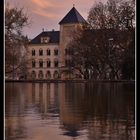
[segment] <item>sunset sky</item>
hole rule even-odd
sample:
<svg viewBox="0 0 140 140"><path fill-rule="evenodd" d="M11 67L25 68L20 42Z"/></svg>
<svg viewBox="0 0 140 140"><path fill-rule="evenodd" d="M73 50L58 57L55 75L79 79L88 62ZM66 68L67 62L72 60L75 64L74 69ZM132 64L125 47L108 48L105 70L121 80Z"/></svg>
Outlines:
<svg viewBox="0 0 140 140"><path fill-rule="evenodd" d="M9 2L11 6L22 7L24 7L25 12L27 13L31 22L31 25L27 28L24 29L24 34L28 36L31 40L32 39L40 33L42 32L42 28L43 28L48 31L53 30L51 29L59 30L59 22L69 11L73 6L74 3L75 5L75 7L84 18L87 19L87 16L90 9L98 0L7 0L4 2ZM107 0L99 0L103 2Z"/></svg>

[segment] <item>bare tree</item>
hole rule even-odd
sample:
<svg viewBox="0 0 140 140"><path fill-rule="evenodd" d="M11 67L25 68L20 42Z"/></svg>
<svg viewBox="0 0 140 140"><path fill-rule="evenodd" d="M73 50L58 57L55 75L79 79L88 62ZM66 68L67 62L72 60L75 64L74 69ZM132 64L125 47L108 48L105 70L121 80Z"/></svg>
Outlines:
<svg viewBox="0 0 140 140"><path fill-rule="evenodd" d="M108 0L107 3L104 4L100 2L95 5L90 9L88 17L88 21L92 29L125 29L129 27L131 27L131 28L135 26L135 2L132 0L126 1L112 0Z"/></svg>
<svg viewBox="0 0 140 140"><path fill-rule="evenodd" d="M29 25L29 19L27 15L27 14L24 13L23 8L10 7L9 3L7 3L5 9L5 70L6 74L12 74L12 75L14 79L14 74L18 72L23 65L22 65L25 60L26 46L28 42L28 38L27 37L23 35L23 28L28 25Z"/></svg>
<svg viewBox="0 0 140 140"><path fill-rule="evenodd" d="M126 59L126 56L124 54L125 50L127 50L131 44L134 49L135 45L132 43L133 41L135 29L135 18L134 20L135 10L134 1L124 1L112 0L108 0L106 4L99 2L97 5L93 6L89 12L88 21L88 25L84 27L82 31L80 30L78 34L74 33L75 36L70 44L74 51L72 57L74 65L74 69L79 71L85 78L86 79L110 79L112 80L117 79L121 79L122 69L122 68L124 64L124 59Z"/></svg>

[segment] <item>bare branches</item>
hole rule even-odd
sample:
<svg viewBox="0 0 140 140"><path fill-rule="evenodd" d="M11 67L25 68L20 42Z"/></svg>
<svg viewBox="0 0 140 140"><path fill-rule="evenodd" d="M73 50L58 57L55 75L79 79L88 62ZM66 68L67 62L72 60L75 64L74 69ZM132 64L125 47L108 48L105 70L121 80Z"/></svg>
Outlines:
<svg viewBox="0 0 140 140"><path fill-rule="evenodd" d="M10 7L10 5L8 4L6 4L5 11L5 54L6 58L5 59L6 67L5 65L6 73L13 73L13 70L15 73L18 69L19 71L19 67L22 67L23 61L25 61L24 55L26 52L26 46L28 42L28 38L24 36L22 32L24 27L29 25L28 19L29 20L28 16L24 13L24 8Z"/></svg>
<svg viewBox="0 0 140 140"><path fill-rule="evenodd" d="M129 51L135 48L134 40L135 24L133 24L135 21L134 17L135 13L135 8L134 4L131 0L127 1L112 0L108 0L105 4L100 2L96 5L92 7L89 13L88 20L89 25L84 27L83 31L80 31L73 39L70 45L73 49L74 53L72 57L74 64L74 69L80 70L81 74L88 79L92 78L93 79L101 79L99 80L108 79L113 80L122 79L126 77L134 79L134 51ZM125 70L129 71L128 76L125 72ZM130 62L131 67L126 66Z"/></svg>
<svg viewBox="0 0 140 140"><path fill-rule="evenodd" d="M91 26L91 28L96 29L125 29L129 27L133 28L134 26L135 28L135 6L133 1L131 0L127 1L109 0L108 0L106 4L104 4L100 2L98 3L90 9L88 19L88 21Z"/></svg>

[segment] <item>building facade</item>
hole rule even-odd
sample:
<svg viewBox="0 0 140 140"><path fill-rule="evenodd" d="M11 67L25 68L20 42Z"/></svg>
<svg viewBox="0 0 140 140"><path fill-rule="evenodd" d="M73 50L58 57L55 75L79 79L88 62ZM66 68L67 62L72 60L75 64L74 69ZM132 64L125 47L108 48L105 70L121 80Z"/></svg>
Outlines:
<svg viewBox="0 0 140 140"><path fill-rule="evenodd" d="M52 30L53 31L44 31L37 36L33 39L31 41L28 46L28 61L29 59L28 68L28 79L54 79L69 79L75 75L71 76L66 72L67 68L67 64L70 59L70 55L69 57L66 51L67 51L68 44L69 44L72 38L72 33L78 29L82 24L86 22L84 18L78 12L74 6L63 19L59 22L60 26L60 31L56 31Z"/></svg>

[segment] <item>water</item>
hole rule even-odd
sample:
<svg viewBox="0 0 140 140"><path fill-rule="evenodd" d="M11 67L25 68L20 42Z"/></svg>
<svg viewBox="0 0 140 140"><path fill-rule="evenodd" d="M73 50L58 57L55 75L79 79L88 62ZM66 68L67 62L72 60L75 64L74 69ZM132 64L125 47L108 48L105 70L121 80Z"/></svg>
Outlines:
<svg viewBox="0 0 140 140"><path fill-rule="evenodd" d="M32 83L6 83L5 106L5 139L8 140L75 140L73 139L80 140L135 140L135 97L134 84L126 83Z"/></svg>

